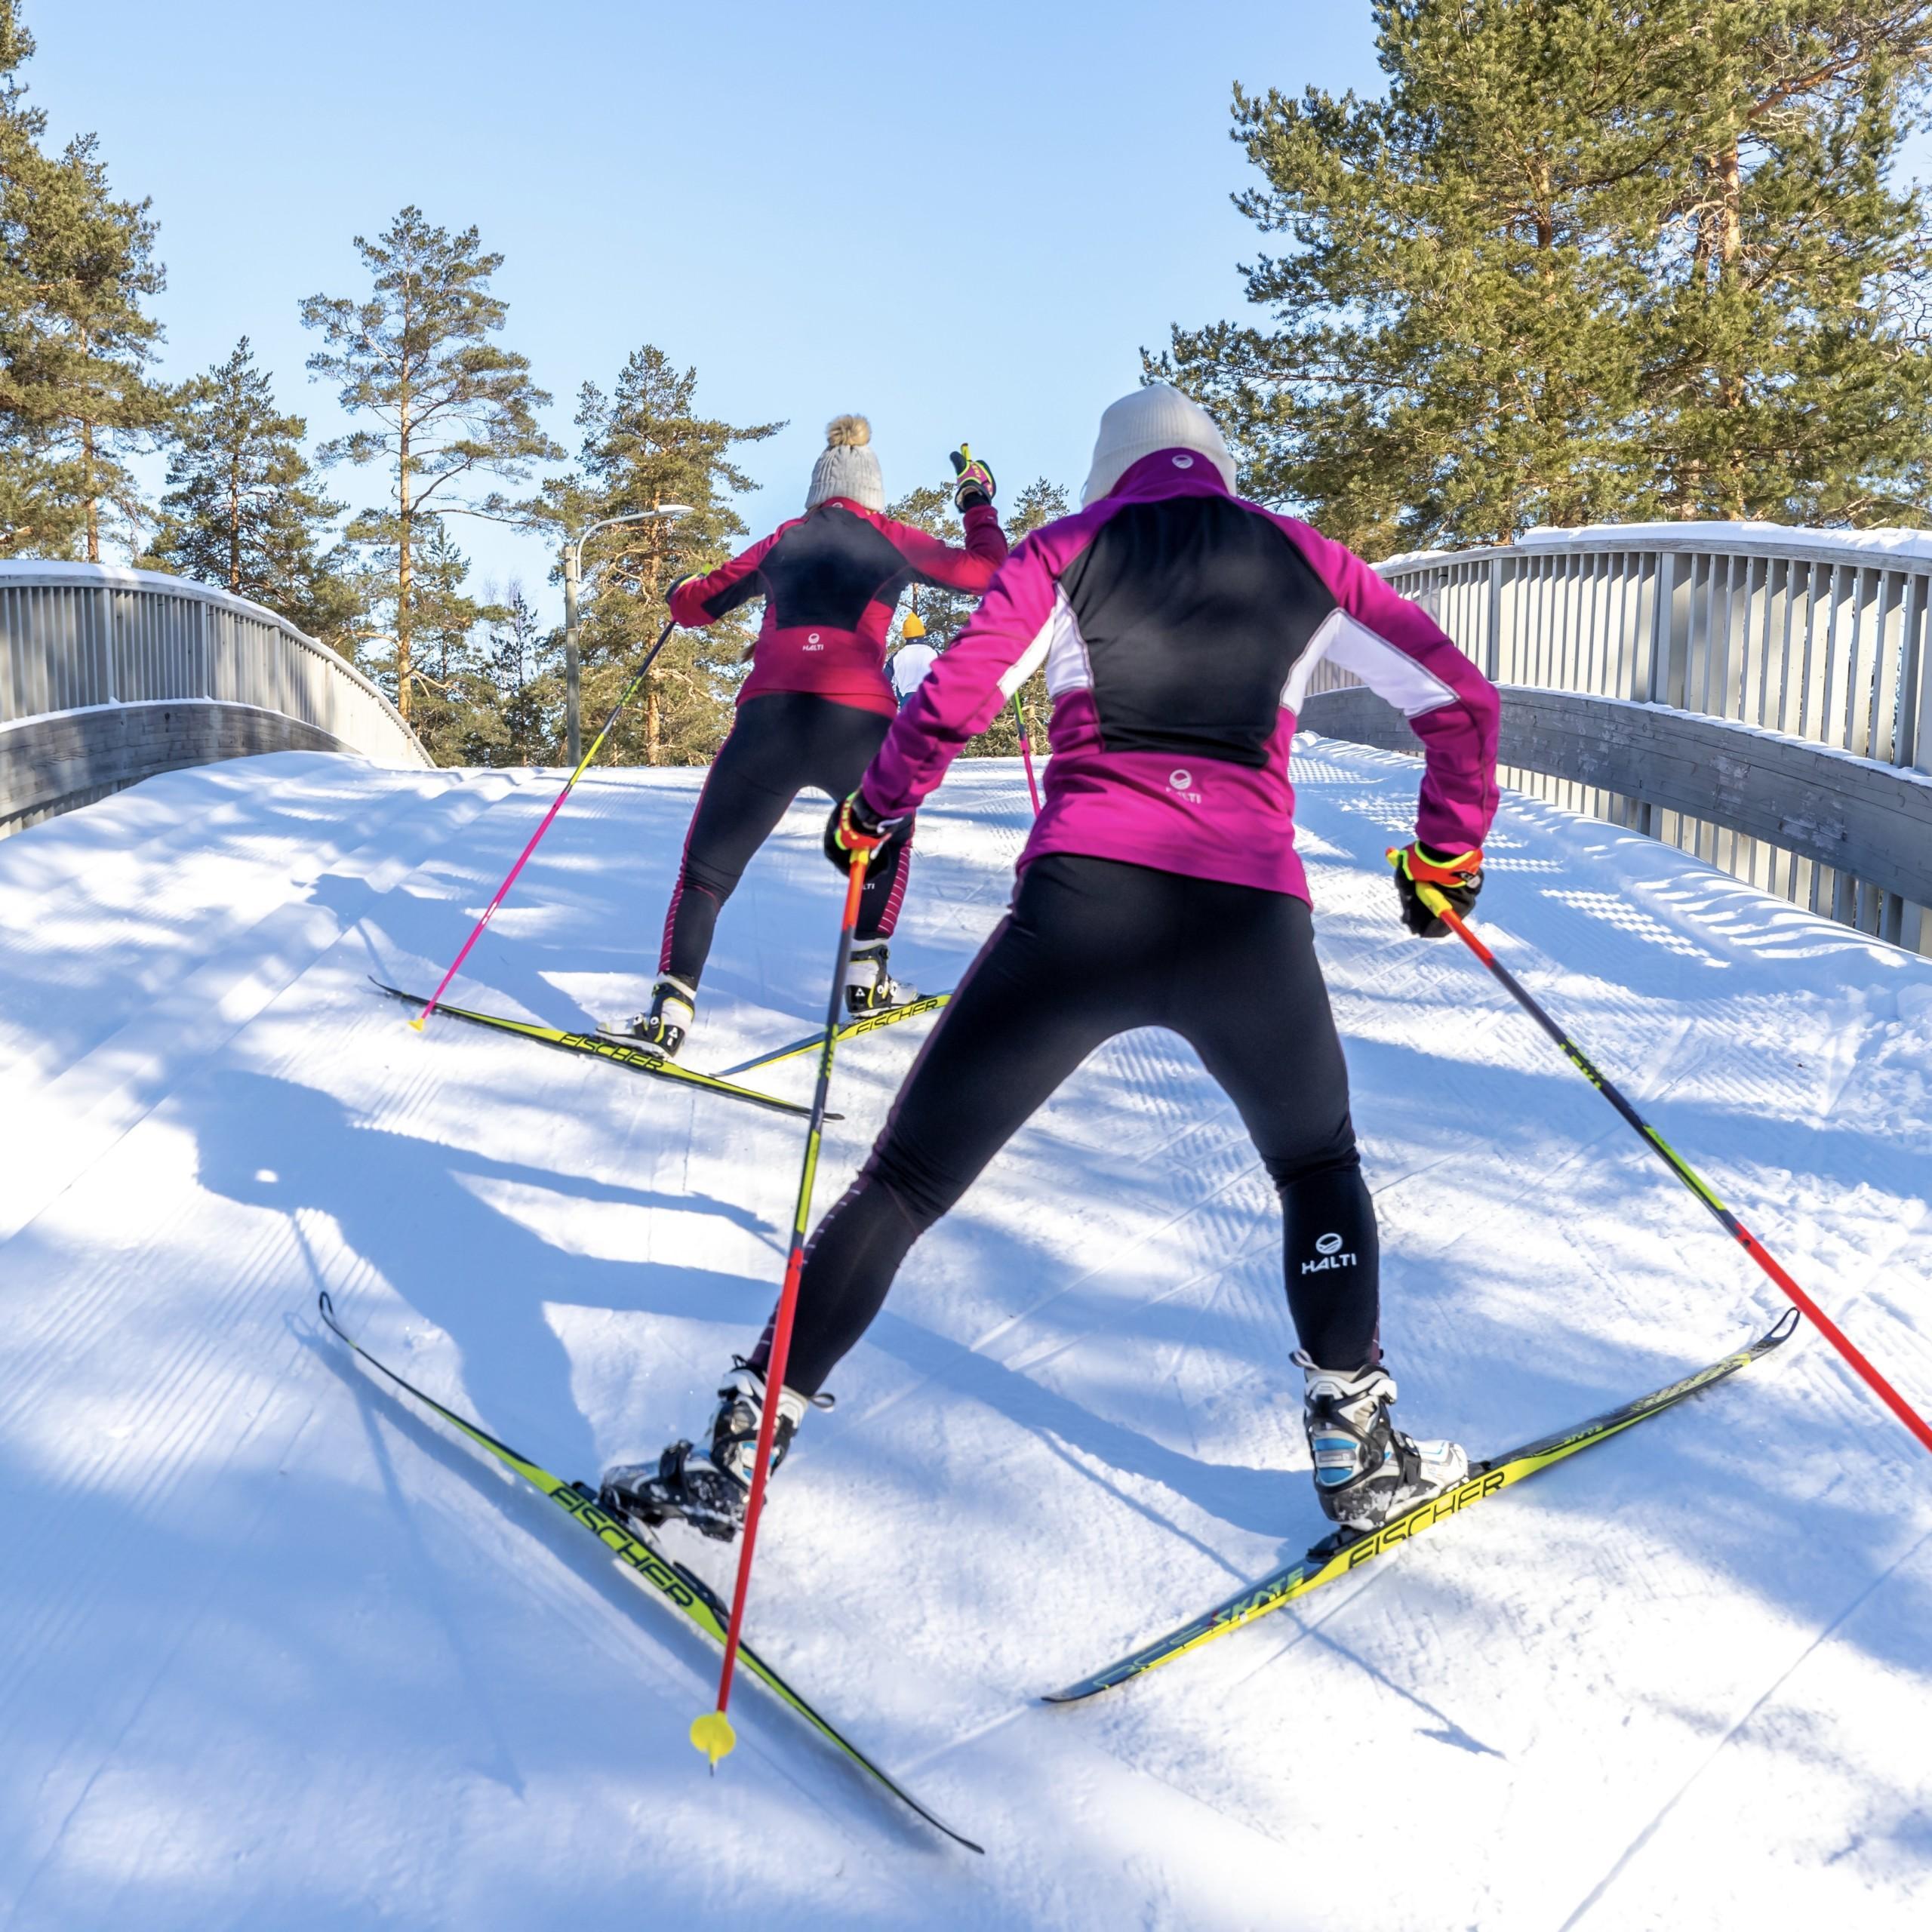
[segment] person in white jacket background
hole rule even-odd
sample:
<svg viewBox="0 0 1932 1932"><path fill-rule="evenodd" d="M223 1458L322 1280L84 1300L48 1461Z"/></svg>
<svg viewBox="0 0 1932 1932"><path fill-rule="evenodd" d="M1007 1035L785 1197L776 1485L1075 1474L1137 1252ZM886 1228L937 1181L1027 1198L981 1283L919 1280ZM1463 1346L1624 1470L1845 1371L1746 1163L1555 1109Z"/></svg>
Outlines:
<svg viewBox="0 0 1932 1932"><path fill-rule="evenodd" d="M888 663L888 672L899 707L903 709L938 659L940 652L928 641L925 627L916 611L910 611L901 626L901 644Z"/></svg>

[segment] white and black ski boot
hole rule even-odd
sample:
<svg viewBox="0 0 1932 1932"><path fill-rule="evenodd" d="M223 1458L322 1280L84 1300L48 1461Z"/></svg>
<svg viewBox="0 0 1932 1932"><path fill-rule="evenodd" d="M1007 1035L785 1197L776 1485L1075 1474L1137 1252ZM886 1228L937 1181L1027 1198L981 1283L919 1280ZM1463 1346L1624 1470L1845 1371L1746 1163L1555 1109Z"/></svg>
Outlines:
<svg viewBox="0 0 1932 1932"><path fill-rule="evenodd" d="M918 997L915 989L893 980L888 971L888 946L884 940L875 940L857 945L851 953L846 972L845 995L848 1012L857 1018L912 1003Z"/></svg>
<svg viewBox="0 0 1932 1932"><path fill-rule="evenodd" d="M1315 1551L1331 1552L1371 1534L1400 1512L1464 1481L1469 1472L1468 1456L1460 1445L1446 1441L1418 1441L1392 1428L1388 1412L1398 1393L1395 1381L1378 1366L1348 1372L1323 1369L1300 1351L1294 1358L1305 1371L1304 1420L1320 1506L1338 1528Z"/></svg>
<svg viewBox="0 0 1932 1932"><path fill-rule="evenodd" d="M604 1472L597 1499L601 1508L638 1527L652 1529L671 1519L683 1520L705 1536L728 1543L734 1539L744 1518L746 1487L719 1470L687 1439L667 1446L656 1464L615 1464Z"/></svg>
<svg viewBox="0 0 1932 1932"><path fill-rule="evenodd" d="M764 1376L740 1358L719 1394L708 1454L682 1439L665 1449L657 1464L616 1465L604 1472L598 1499L601 1507L648 1528L675 1518L718 1540L731 1541L743 1523L764 1398ZM772 1472L781 1466L808 1406L831 1407L829 1395L810 1398L788 1387L780 1398L772 1454Z"/></svg>
<svg viewBox="0 0 1932 1932"><path fill-rule="evenodd" d="M651 1008L624 1022L600 1025L598 1032L603 1037L639 1047L663 1058L675 1060L694 1020L695 990L679 980L666 974L654 983Z"/></svg>

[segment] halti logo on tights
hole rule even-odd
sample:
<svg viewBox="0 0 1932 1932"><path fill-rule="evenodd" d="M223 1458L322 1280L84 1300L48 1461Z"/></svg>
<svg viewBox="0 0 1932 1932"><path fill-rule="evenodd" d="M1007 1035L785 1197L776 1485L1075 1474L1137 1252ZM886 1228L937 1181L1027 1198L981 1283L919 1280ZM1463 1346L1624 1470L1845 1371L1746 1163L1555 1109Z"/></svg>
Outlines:
<svg viewBox="0 0 1932 1932"><path fill-rule="evenodd" d="M1192 773L1186 768L1177 768L1170 773L1168 782L1170 789L1183 800L1192 803L1201 803L1201 793L1194 788Z"/></svg>
<svg viewBox="0 0 1932 1932"><path fill-rule="evenodd" d="M808 651L822 651L821 634L817 631L809 632L804 648Z"/></svg>
<svg viewBox="0 0 1932 1932"><path fill-rule="evenodd" d="M1319 1236L1315 1244L1317 1257L1302 1263L1300 1270L1303 1275L1341 1268L1352 1268L1356 1265L1356 1256L1352 1252L1342 1252L1343 1237L1335 1232Z"/></svg>

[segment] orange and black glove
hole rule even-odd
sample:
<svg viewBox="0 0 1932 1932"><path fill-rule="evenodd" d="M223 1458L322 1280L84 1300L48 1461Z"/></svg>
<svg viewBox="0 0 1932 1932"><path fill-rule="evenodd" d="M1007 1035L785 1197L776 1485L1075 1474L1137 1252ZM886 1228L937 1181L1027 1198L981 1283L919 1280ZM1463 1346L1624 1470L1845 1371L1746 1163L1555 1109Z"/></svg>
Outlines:
<svg viewBox="0 0 1932 1932"><path fill-rule="evenodd" d="M907 824L906 818L881 819L866 805L860 791L856 790L844 800L834 806L824 835L823 848L828 860L842 875L849 873L854 854L862 851L875 855L881 847L894 840Z"/></svg>
<svg viewBox="0 0 1932 1932"><path fill-rule="evenodd" d="M1423 900L1417 889L1424 884L1433 888L1460 917L1467 918L1481 888L1483 855L1480 848L1458 854L1444 853L1417 840L1404 848L1389 849L1386 855L1393 866L1403 921L1410 932L1419 937L1447 937L1450 928Z"/></svg>

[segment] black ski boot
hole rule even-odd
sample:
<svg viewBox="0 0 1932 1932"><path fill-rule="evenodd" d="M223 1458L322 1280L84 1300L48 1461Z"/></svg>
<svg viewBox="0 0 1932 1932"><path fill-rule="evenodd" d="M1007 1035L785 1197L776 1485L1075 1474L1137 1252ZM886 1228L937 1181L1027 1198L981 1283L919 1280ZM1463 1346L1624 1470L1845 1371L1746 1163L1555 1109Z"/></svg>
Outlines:
<svg viewBox="0 0 1932 1932"><path fill-rule="evenodd" d="M763 1374L737 1358L732 1375L719 1390L720 1404L713 1420L709 1455L683 1439L667 1447L656 1464L615 1465L605 1472L598 1500L605 1509L648 1528L680 1518L707 1537L728 1542L734 1540L743 1521L765 1396ZM774 1474L784 1459L807 1407L831 1407L830 1396L809 1398L788 1387L780 1398L771 1465Z"/></svg>
<svg viewBox="0 0 1932 1932"><path fill-rule="evenodd" d="M654 983L651 1008L624 1022L599 1025L599 1036L641 1048L666 1060L675 1058L694 1020L695 989L666 974Z"/></svg>
<svg viewBox="0 0 1932 1932"><path fill-rule="evenodd" d="M857 945L851 955L845 979L845 996L848 1012L856 1018L912 1003L918 997L915 989L891 979L888 968L888 945L884 940L873 940Z"/></svg>

